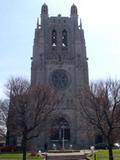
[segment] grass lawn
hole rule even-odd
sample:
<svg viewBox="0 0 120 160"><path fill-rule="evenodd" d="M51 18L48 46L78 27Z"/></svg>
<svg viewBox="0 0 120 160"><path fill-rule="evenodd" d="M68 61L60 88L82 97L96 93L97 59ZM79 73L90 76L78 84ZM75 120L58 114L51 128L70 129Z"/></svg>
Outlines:
<svg viewBox="0 0 120 160"><path fill-rule="evenodd" d="M22 160L22 154L16 153L0 153L0 160ZM34 157L31 157L30 154L27 154L27 160L43 160L43 158L41 157L36 157L38 156Z"/></svg>
<svg viewBox="0 0 120 160"><path fill-rule="evenodd" d="M92 156L90 160L108 160L108 150L99 150L97 151L96 152L96 159L93 157ZM114 160L120 160L120 150L116 149L113 150Z"/></svg>
<svg viewBox="0 0 120 160"><path fill-rule="evenodd" d="M0 160L22 160L22 154L16 153L0 153ZM99 150L97 151L96 152L96 159L93 158L95 157L90 157L90 160L108 160L108 150ZM120 150L116 149L114 151L113 149L114 159L115 160L120 160ZM27 154L27 160L43 160L43 158L41 157L36 157L38 156L34 157L31 157L30 154Z"/></svg>

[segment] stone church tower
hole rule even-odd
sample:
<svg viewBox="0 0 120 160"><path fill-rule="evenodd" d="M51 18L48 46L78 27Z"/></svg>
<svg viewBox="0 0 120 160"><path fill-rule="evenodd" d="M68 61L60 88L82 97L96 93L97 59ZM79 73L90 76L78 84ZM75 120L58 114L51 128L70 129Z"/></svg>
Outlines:
<svg viewBox="0 0 120 160"><path fill-rule="evenodd" d="M70 17L64 17L59 14L58 16L54 17L48 17L48 7L45 3L41 8L41 25L38 18L37 22L37 26L35 30L35 36L34 38L33 53L31 71L31 85L39 84L44 85L49 85L64 94L64 101L54 116L49 125L45 124L45 130L39 138L38 143L38 147L42 147L46 142L50 146L55 143L59 148L61 145L64 137L64 144L67 148L71 143L75 147L84 147L89 145L88 139L84 137L85 128L82 127L83 121L78 112L77 107L74 102L74 98L78 93L81 88L89 85L88 74L88 66L86 54L86 48L85 44L84 33L81 20L78 26L78 17L77 8L74 4L71 6ZM56 130L53 134L48 132L49 128Z"/></svg>

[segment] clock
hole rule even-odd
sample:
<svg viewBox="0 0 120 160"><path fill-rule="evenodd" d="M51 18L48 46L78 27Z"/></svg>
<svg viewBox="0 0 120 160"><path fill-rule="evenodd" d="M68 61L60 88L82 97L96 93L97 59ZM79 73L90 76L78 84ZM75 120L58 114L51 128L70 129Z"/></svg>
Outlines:
<svg viewBox="0 0 120 160"><path fill-rule="evenodd" d="M70 82L70 74L66 71L62 69L57 69L53 71L50 76L50 82L54 88L59 89L65 89L69 86Z"/></svg>

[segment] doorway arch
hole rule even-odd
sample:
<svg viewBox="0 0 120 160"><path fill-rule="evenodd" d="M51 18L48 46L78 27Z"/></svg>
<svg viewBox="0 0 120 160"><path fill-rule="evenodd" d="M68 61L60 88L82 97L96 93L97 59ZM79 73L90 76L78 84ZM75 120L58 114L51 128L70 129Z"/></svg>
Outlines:
<svg viewBox="0 0 120 160"><path fill-rule="evenodd" d="M59 119L55 119L52 124L51 127L50 135L50 139L53 143L57 143L57 144L61 145L63 138L65 142L68 143L69 143L70 139L70 126L68 122L65 118L57 118Z"/></svg>

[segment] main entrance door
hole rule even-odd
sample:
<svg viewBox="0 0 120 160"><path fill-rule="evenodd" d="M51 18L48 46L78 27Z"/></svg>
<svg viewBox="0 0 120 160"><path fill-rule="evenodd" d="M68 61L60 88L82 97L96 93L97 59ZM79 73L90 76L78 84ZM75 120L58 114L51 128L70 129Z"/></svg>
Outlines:
<svg viewBox="0 0 120 160"><path fill-rule="evenodd" d="M57 145L59 146L57 147L65 147L62 145L68 145L70 140L70 127L68 122L63 118L58 118L60 119L56 119L53 123L51 127L51 131L50 134L51 134L50 136L51 142Z"/></svg>

